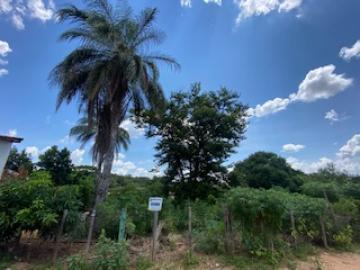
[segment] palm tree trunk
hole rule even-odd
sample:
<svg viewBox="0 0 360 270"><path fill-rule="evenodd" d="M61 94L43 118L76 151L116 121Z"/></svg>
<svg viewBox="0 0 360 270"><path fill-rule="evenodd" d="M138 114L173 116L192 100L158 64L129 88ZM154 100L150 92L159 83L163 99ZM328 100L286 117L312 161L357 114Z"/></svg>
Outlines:
<svg viewBox="0 0 360 270"><path fill-rule="evenodd" d="M111 181L111 173L113 161L115 156L116 135L117 129L116 125L116 129L111 131L112 137L110 145L108 150L105 155L103 162L100 163L99 173L97 174L96 187L96 196L93 208L90 217L90 222L87 239L85 252L88 253L90 248L94 230L96 217L96 210L99 204L100 204L105 200Z"/></svg>

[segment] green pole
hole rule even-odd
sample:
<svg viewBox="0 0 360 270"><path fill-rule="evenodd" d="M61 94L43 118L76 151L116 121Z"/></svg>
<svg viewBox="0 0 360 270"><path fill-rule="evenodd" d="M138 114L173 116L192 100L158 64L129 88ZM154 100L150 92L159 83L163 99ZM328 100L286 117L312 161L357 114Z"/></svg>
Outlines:
<svg viewBox="0 0 360 270"><path fill-rule="evenodd" d="M119 228L118 241L120 242L124 240L125 240L126 221L127 216L127 212L126 208L122 208L121 211L119 221Z"/></svg>

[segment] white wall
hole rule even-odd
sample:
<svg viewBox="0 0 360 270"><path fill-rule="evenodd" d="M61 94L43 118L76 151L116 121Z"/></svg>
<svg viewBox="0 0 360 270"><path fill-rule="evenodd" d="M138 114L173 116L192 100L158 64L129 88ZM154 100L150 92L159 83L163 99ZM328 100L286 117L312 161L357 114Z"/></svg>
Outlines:
<svg viewBox="0 0 360 270"><path fill-rule="evenodd" d="M9 142L4 141L0 141L0 179L2 174L2 173L8 157L11 147L11 143Z"/></svg>

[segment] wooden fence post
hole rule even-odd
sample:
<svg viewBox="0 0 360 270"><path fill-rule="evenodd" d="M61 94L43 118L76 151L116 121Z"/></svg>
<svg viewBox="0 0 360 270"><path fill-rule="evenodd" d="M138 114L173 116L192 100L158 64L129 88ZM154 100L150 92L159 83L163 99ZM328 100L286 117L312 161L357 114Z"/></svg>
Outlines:
<svg viewBox="0 0 360 270"><path fill-rule="evenodd" d="M53 256L53 264L57 263L56 262L59 248L59 242L62 236L63 231L66 220L68 214L68 210L66 208L63 213L62 219L59 227L58 232L56 236L55 246Z"/></svg>
<svg viewBox="0 0 360 270"><path fill-rule="evenodd" d="M296 230L295 219L293 210L290 210L290 214L291 226L292 233L290 234L292 234L295 246L296 248L297 246L297 238L296 234L297 232Z"/></svg>
<svg viewBox="0 0 360 270"><path fill-rule="evenodd" d="M188 212L188 237L189 253L189 258L191 258L192 254L192 209L189 201Z"/></svg>
<svg viewBox="0 0 360 270"><path fill-rule="evenodd" d="M225 206L224 209L224 219L225 237L225 243L224 241L225 251L228 253L233 254L234 250L234 242L232 228L232 221L230 212L227 206Z"/></svg>
<svg viewBox="0 0 360 270"><path fill-rule="evenodd" d="M324 247L327 249L329 248L327 240L325 225L324 221L322 217L320 217L320 222L322 235Z"/></svg>

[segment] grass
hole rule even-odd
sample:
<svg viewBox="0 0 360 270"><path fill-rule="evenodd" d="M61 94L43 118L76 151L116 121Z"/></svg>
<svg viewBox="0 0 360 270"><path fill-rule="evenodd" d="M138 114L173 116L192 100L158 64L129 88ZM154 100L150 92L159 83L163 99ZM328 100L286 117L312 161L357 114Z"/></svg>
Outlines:
<svg viewBox="0 0 360 270"><path fill-rule="evenodd" d="M309 256L313 256L319 253L317 248L310 244L304 243L305 244L300 244L295 248L291 249L288 254L284 256L284 259L280 263L276 264L271 264L268 260L254 257L250 257L246 254L239 254L235 256L231 256L223 255L218 257L220 261L229 266L233 266L237 269L255 270L259 269L260 270L269 270L276 269L281 266L286 266L289 270L297 269L297 260L306 260Z"/></svg>

